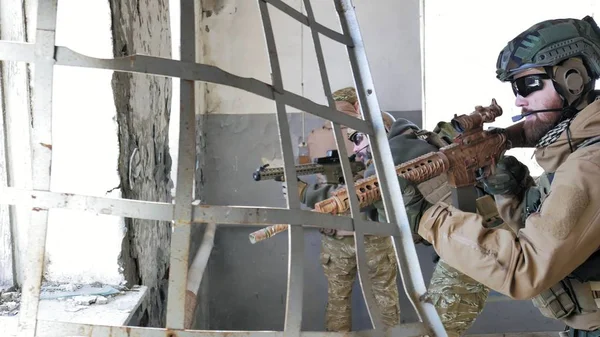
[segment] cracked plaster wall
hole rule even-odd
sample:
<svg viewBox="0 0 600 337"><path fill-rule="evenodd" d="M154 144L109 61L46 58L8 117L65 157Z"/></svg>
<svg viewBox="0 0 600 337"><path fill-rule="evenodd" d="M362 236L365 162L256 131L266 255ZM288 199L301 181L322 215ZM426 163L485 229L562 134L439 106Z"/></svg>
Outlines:
<svg viewBox="0 0 600 337"><path fill-rule="evenodd" d="M147 201L157 201L170 203L172 199L171 160L168 135L170 118L172 93L172 79L160 76L114 72L112 80L115 107L117 112L119 149L118 170L123 198ZM143 317L140 324L155 327L161 327L165 325L169 254L171 234L171 222L125 218L126 232L119 261L128 285L142 284L148 286L149 290L148 296L142 306ZM115 57L142 54L170 58L172 49L170 27L170 15L169 0L111 0L113 51Z"/></svg>

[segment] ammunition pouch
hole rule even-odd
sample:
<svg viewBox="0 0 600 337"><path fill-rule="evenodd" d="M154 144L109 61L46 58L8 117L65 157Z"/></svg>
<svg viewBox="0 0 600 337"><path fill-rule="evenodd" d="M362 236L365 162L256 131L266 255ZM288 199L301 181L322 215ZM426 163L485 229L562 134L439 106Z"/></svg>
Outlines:
<svg viewBox="0 0 600 337"><path fill-rule="evenodd" d="M557 319L562 319L568 316L575 311L576 305L570 291L564 281L562 281L541 293L532 299L534 306L539 309L542 314L547 317Z"/></svg>
<svg viewBox="0 0 600 337"><path fill-rule="evenodd" d="M500 216L494 199L489 195L485 195L476 199L476 205L477 213L482 216L483 220L483 226L486 228L493 228L498 227L504 224L503 220Z"/></svg>

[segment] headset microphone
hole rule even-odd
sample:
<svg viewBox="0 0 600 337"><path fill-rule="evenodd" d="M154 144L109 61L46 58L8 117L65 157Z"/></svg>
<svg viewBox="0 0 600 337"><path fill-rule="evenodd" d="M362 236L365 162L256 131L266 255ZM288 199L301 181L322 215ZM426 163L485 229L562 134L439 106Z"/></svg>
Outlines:
<svg viewBox="0 0 600 337"><path fill-rule="evenodd" d="M562 111L565 109L561 108L557 108L553 109L547 109L537 110L531 111L525 114L522 114L514 116L511 118L513 122L516 122L530 115L543 112L558 111Z"/></svg>

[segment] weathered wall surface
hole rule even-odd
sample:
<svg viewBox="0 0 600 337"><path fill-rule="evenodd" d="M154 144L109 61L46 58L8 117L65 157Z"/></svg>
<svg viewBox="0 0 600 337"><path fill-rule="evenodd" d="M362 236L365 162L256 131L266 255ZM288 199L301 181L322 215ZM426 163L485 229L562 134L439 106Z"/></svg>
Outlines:
<svg viewBox="0 0 600 337"><path fill-rule="evenodd" d="M261 164L281 160L274 103L239 90L208 84L205 91L206 102L198 108L205 114L200 118L204 126L205 162L202 171L204 201L208 204L285 207L279 182L254 182L250 174ZM197 327L213 329L264 330L283 329L286 295L287 259L287 235L283 233L253 246L248 240L248 234L257 229L223 225L218 228L213 251L207 272L208 294L208 309L198 313ZM387 0L374 6L369 1L355 0L355 5L382 109L421 124L421 96L418 1L401 1ZM258 8L256 1L231 0L215 2L205 1L198 40L203 43L203 62L216 65L235 74L270 81L270 70ZM275 10L270 10L286 89L321 103L325 102L309 30ZM539 314L529 301L490 302L470 333L532 331L563 328ZM314 230L307 230L305 240L305 278L303 330L323 330L326 293L326 281L319 263L320 235ZM337 88L352 84L347 55L343 48L322 37L332 87ZM314 128L323 124L323 120L288 108L292 143L297 144ZM312 0L317 20L340 32L331 0ZM357 282L353 294L354 329L370 328L370 324ZM430 279L433 268L431 249L420 245L418 251L426 283ZM411 322L417 319L403 291L401 299L403 322ZM285 1L296 9L301 9L301 0ZM445 111L450 116L455 112Z"/></svg>
<svg viewBox="0 0 600 337"><path fill-rule="evenodd" d="M53 108L53 148L51 190L56 191L98 196L120 197L118 175L115 168L118 157L117 129L111 82L111 71L58 66L54 69ZM110 284L118 284L124 280L118 264L124 230L122 219L114 216L97 215L85 212L54 209L49 211L44 279L48 281L80 283L98 282ZM3 119L8 129L2 136L6 141L9 173L8 178L9 185L20 188L31 188L31 165L28 127L30 123L31 106L30 98L34 90L31 80L36 66L18 62L2 62ZM106 0L91 0L84 2L73 0L62 0L58 2L56 43L87 55L103 58L112 58L112 46L110 26L110 8ZM0 30L2 39L17 41L33 41L35 36L37 1L11 0L1 0L0 5ZM27 228L30 210L26 207L11 207L12 232L15 268L15 278L17 285L22 281L23 265L26 243L29 238ZM5 274L0 266L0 278L12 277L12 271ZM0 251L11 249L10 244L0 243Z"/></svg>
<svg viewBox="0 0 600 337"><path fill-rule="evenodd" d="M30 158L21 154L30 150L28 133L20 131L28 127L31 113L30 96L30 67L22 62L12 62L2 61L0 71L1 105L3 123L6 129L0 130L3 138L2 144L6 144L6 152L2 149L0 163L6 163L0 169L0 177L10 186L22 188L31 188L31 165ZM28 211L27 207L1 205L0 210L0 282L0 287L13 285L13 281L18 284L22 279L21 269L17 268L23 260L27 237ZM32 1L1 0L0 5L0 39L23 42L31 40L31 15Z"/></svg>
<svg viewBox="0 0 600 337"><path fill-rule="evenodd" d="M114 100L117 111L119 150L118 170L123 198L150 201L171 202L170 188L172 183L170 179L171 159L169 154L168 137L171 95L171 80L167 78L137 74L115 73L113 77ZM141 284L149 286L149 296L145 308L146 312L141 324L151 326L164 326L165 320L166 299L170 237L170 223L164 222L133 219L126 219L127 234L124 240L121 261L127 282L131 284ZM112 17L113 49L115 57L130 55L137 53L171 58L171 43L168 0L110 0Z"/></svg>

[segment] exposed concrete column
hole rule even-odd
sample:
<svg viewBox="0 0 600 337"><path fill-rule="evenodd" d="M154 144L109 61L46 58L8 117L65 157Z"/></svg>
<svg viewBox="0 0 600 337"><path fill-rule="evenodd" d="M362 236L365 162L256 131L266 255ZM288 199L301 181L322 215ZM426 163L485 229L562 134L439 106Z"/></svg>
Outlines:
<svg viewBox="0 0 600 337"><path fill-rule="evenodd" d="M169 153L168 138L172 83L171 79L155 76L114 72L112 83L117 114L119 143L120 149L118 167L123 198L151 201L171 202L171 158ZM155 327L165 327L166 298L171 227L169 222L164 222L135 219L125 219L127 233L124 239L120 264L124 269L125 278L129 285L142 284L149 287L149 295L143 308L144 313L140 325ZM171 40L169 18L169 0L110 0L112 19L113 48L115 58L138 53L167 58L171 58Z"/></svg>

